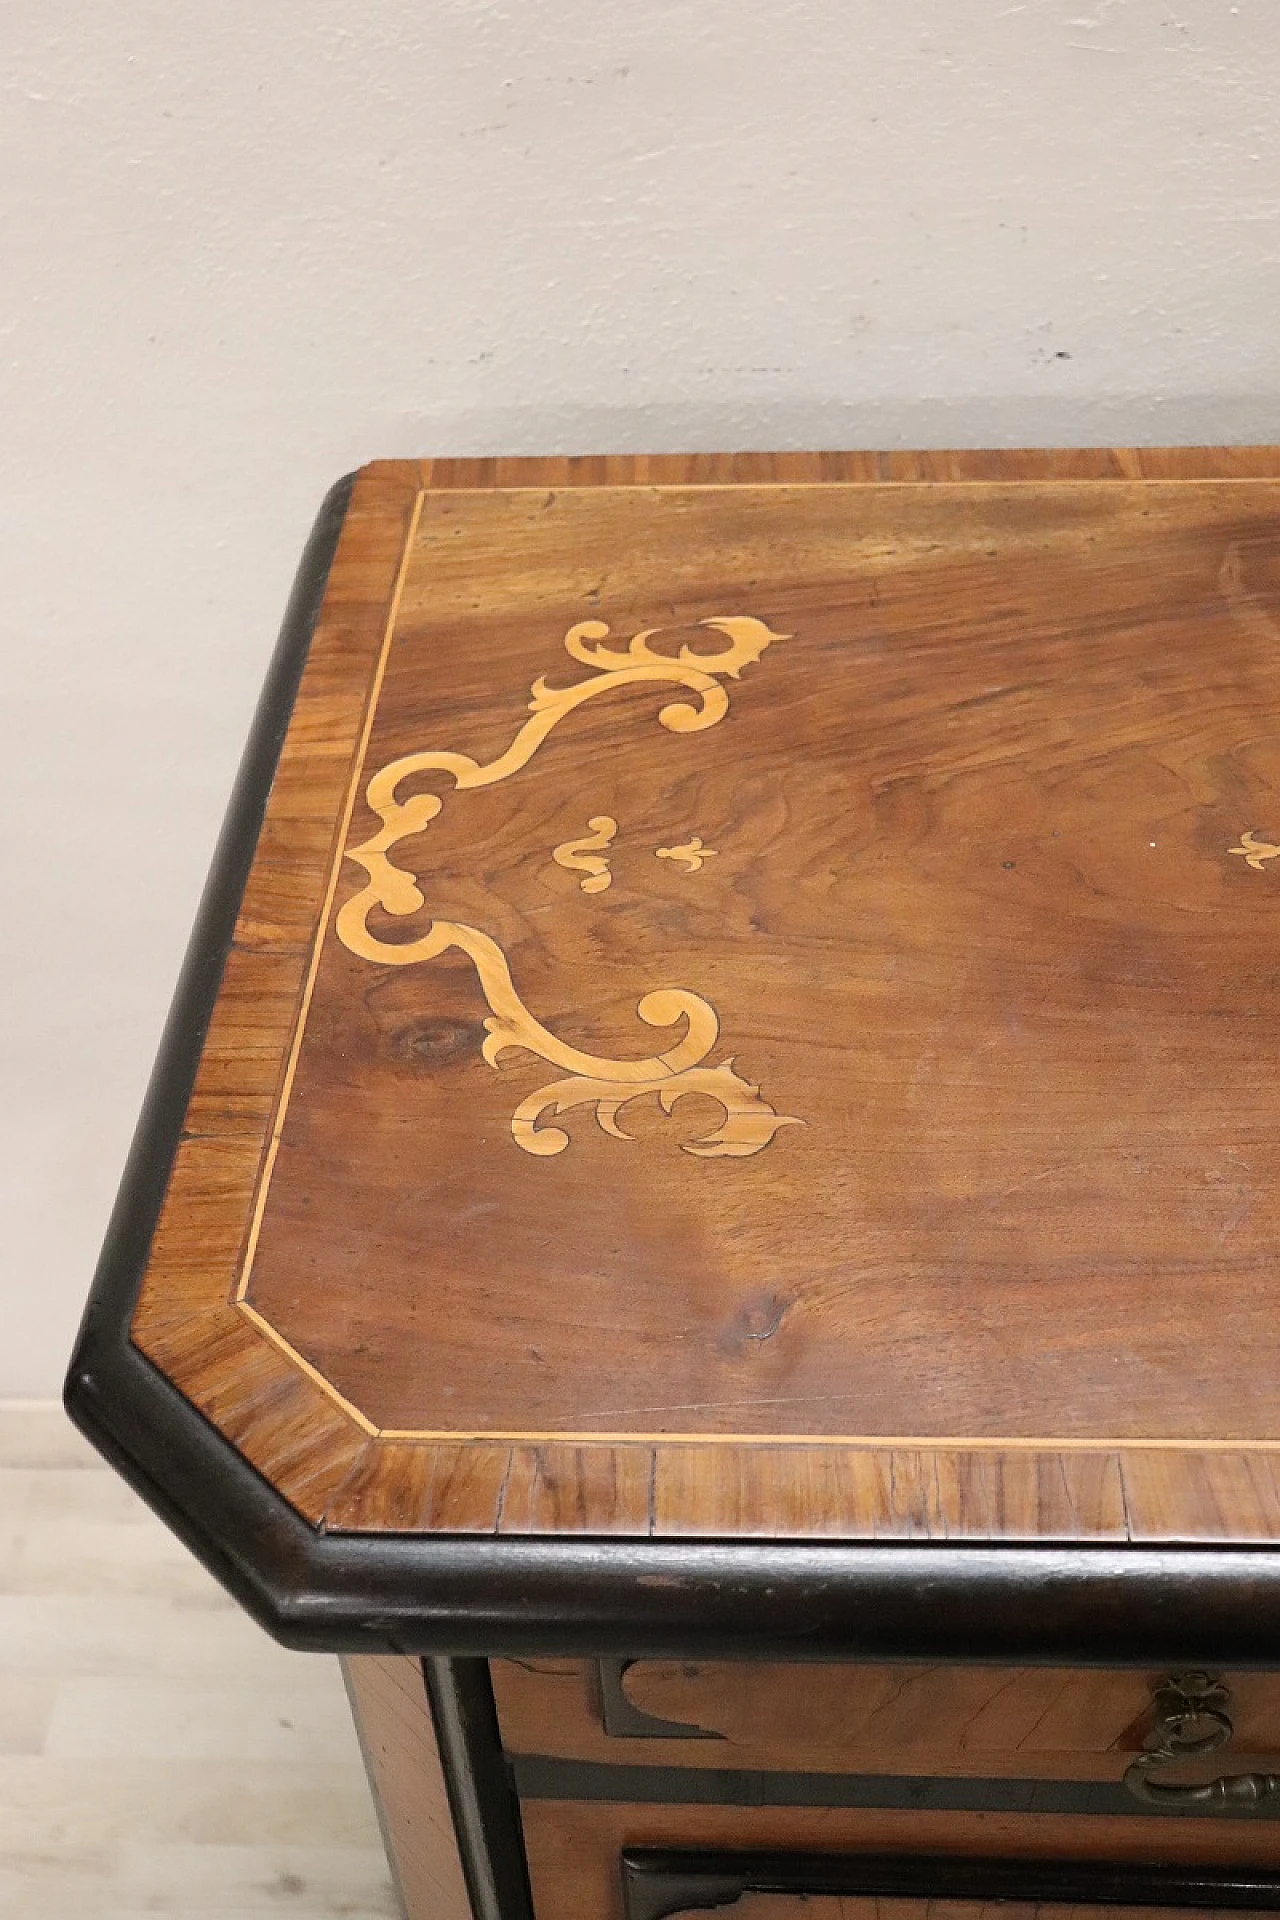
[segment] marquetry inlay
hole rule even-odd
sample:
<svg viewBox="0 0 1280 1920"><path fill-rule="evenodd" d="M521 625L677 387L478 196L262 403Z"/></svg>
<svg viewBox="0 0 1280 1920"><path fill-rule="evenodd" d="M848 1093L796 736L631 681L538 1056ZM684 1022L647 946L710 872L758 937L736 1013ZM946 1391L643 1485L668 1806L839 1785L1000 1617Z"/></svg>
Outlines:
<svg viewBox="0 0 1280 1920"><path fill-rule="evenodd" d="M1075 1541L1274 1541L1280 1500L1271 1291L1280 1204L1271 1181L1273 938L1255 891L1278 866L1273 654L1280 621L1280 464L1272 455L932 455L449 470L393 463L360 476L298 692L131 1333L148 1360L300 1511L332 1531Z"/></svg>
<svg viewBox="0 0 1280 1920"><path fill-rule="evenodd" d="M706 846L700 836L694 835L687 842L669 847L656 848L656 857L679 863L685 872L692 873L699 871L706 860L715 857L717 849Z"/></svg>
<svg viewBox="0 0 1280 1920"><path fill-rule="evenodd" d="M552 859L560 866L568 870L581 872L580 890L585 894L597 894L609 889L613 878L608 859L603 856L603 850L608 849L617 833L617 822L611 816L597 815L588 819L588 835L563 842L552 849Z"/></svg>
<svg viewBox="0 0 1280 1920"><path fill-rule="evenodd" d="M1252 830L1246 830L1241 837L1241 843L1230 848L1229 852L1244 858L1247 865L1256 870L1262 870L1265 862L1280 856L1280 846L1257 839Z"/></svg>
<svg viewBox="0 0 1280 1920"><path fill-rule="evenodd" d="M634 1061L593 1054L564 1041L540 1022L524 1004L501 946L482 928L440 919L415 939L396 942L371 930L370 914L410 917L426 905L418 881L389 857L402 840L421 833L445 806L436 792L403 792L414 776L441 771L459 791L495 785L523 769L558 724L595 697L633 684L669 683L686 688L697 700L664 704L656 718L670 733L689 734L715 727L729 711L729 693L720 680L736 679L774 643L787 638L752 616L714 616L699 624L726 637L726 646L706 655L685 646L670 656L649 645L661 628L642 629L621 649L604 645L611 629L597 620L571 626L563 644L571 658L593 669L588 678L555 688L541 675L533 684L527 719L505 752L486 764L458 752L431 748L401 756L380 769L368 784L366 802L383 823L378 834L347 850L369 881L337 914L336 934L349 951L380 966L403 967L427 962L456 947L470 958L489 1009L481 1053L491 1068L508 1049L523 1049L559 1068L567 1076L540 1087L517 1106L509 1126L515 1143L533 1156L555 1156L570 1144L566 1130L543 1122L582 1106L594 1107L599 1127L614 1138L627 1139L617 1115L631 1100L654 1094L667 1113L688 1093L709 1096L724 1112L722 1124L681 1145L694 1158L751 1157L770 1144L780 1127L803 1124L797 1117L778 1114L757 1086L735 1072L732 1058L708 1064L720 1036L719 1016L707 999L682 987L662 986L643 995L635 1011L650 1027L684 1027L681 1036L666 1050ZM561 844L552 854L559 864L588 871L581 890L601 893L612 879L605 861L584 849L607 847L617 829L612 816L592 817L590 838ZM665 850L701 865L700 839L685 848Z"/></svg>

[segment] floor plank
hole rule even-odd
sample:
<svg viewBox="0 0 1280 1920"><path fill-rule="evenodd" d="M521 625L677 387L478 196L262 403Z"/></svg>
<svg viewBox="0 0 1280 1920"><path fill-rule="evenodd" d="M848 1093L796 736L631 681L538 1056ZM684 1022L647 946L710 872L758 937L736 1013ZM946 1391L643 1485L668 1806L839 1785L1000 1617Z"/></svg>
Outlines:
<svg viewBox="0 0 1280 1920"><path fill-rule="evenodd" d="M336 1661L281 1650L246 1618L50 1406L0 1405L0 1910L8 1920L138 1920L187 1915L206 1920L273 1914L285 1920L389 1920L397 1910Z"/></svg>

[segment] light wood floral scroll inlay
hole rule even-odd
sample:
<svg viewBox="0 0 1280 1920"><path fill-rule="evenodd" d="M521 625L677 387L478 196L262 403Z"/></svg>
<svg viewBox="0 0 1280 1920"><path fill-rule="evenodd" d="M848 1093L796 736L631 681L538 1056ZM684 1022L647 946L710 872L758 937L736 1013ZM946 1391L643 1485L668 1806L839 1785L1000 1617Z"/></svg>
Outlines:
<svg viewBox="0 0 1280 1920"><path fill-rule="evenodd" d="M748 615L702 621L728 643L717 652L664 654L649 645L659 629L645 629L622 648L606 646L610 628L595 620L572 626L563 643L570 657L592 669L588 677L560 689L535 680L527 719L505 752L486 764L458 752L431 749L403 756L380 769L368 783L367 803L382 823L377 833L347 853L365 871L368 883L337 914L337 936L350 951L375 964L400 967L428 961L455 947L471 959L490 1010L481 1056L493 1067L509 1049L526 1049L566 1075L521 1101L511 1121L512 1137L523 1150L541 1156L560 1154L570 1144L567 1132L543 1121L582 1105L592 1106L603 1131L627 1139L616 1117L628 1101L653 1093L668 1113L685 1093L709 1094L724 1110L724 1123L682 1146L697 1157L751 1156L769 1144L780 1127L801 1123L776 1113L755 1085L735 1073L733 1059L706 1064L719 1038L719 1016L704 998L684 988L662 987L643 996L636 1011L648 1027L684 1029L667 1049L638 1060L609 1058L580 1051L544 1027L523 1004L501 947L487 934L473 926L436 919L420 937L401 943L382 940L368 926L375 909L400 918L416 913L426 904L417 880L389 857L400 841L421 832L443 809L445 799L433 792L400 792L415 775L446 772L457 790L493 785L523 768L555 727L588 700L626 685L678 684L696 699L667 702L656 716L667 732L692 734L718 724L729 710L729 694L721 679L735 680L775 642L788 638ZM589 823L598 834L606 823L602 815Z"/></svg>
<svg viewBox="0 0 1280 1920"><path fill-rule="evenodd" d="M700 836L694 835L687 842L670 847L660 847L656 849L656 857L664 860L678 862L687 874L700 871L706 860L715 857L717 850L706 846Z"/></svg>

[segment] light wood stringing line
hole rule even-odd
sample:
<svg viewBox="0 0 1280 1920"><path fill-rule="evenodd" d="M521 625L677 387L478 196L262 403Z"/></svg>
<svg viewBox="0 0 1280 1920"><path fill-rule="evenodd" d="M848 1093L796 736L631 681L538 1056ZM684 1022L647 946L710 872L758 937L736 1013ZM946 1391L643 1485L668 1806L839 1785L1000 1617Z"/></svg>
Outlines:
<svg viewBox="0 0 1280 1920"><path fill-rule="evenodd" d="M420 489L414 499L377 662L375 667L336 844L336 849L326 890L275 1115L260 1178L235 1303L244 1306L262 1220L298 1062L341 867L341 862L358 791L413 548L427 493ZM321 1375L313 1375L343 1406L347 1404ZM282 1348L295 1360L302 1358L282 1341Z"/></svg>

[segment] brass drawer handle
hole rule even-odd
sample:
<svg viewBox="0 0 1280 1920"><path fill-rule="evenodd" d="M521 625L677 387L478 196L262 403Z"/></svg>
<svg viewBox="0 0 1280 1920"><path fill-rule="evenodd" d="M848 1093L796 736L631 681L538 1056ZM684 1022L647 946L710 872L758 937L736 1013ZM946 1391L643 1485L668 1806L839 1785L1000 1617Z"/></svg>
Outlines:
<svg viewBox="0 0 1280 1920"><path fill-rule="evenodd" d="M1157 1770L1191 1757L1220 1750L1230 1742L1235 1728L1227 1710L1232 1702L1229 1688L1202 1671L1172 1675L1154 1692L1155 1722L1144 1752L1127 1769L1123 1782L1134 1797L1145 1804L1172 1809L1227 1808L1236 1812L1247 1811L1280 1792L1280 1775L1267 1773L1230 1774L1201 1784L1172 1784L1157 1777Z"/></svg>

